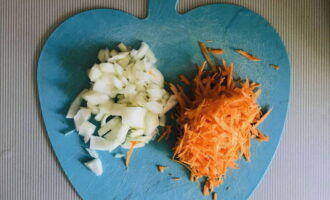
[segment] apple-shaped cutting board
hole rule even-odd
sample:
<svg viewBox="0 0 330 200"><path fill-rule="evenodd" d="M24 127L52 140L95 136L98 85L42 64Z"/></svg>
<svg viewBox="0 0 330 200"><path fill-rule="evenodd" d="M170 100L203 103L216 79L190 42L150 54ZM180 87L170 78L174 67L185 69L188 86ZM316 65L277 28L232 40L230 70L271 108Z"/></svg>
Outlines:
<svg viewBox="0 0 330 200"><path fill-rule="evenodd" d="M167 81L178 82L178 74L184 74L191 78L196 72L195 66L203 61L197 41L202 41L211 47L221 48L226 52L222 57L228 62L234 63L234 76L261 83L263 92L259 100L260 105L272 107L273 111L260 128L270 138L269 142L260 143L253 140L251 151L252 155L252 162L239 161L240 170L229 170L224 182L217 190L219 199L241 200L247 199L257 186L271 161L279 142L287 114L290 86L290 65L286 50L279 36L272 26L259 15L239 6L222 4L204 6L193 10L185 14L180 14L175 11L176 0L149 0L149 14L144 20L120 11L109 9L99 9L86 11L71 17L59 26L50 36L43 48L39 59L37 77L41 110L48 135L55 153L66 175L76 190L82 198L88 200L127 199L148 199L152 200L161 199L210 199L210 197L204 197L201 192L201 184L189 182L189 172L184 167L170 160L175 137L173 134L169 141L158 142L151 142L143 148L136 149L133 154L130 166L126 169L123 160L114 158L113 153L105 152L99 152L104 168L104 174L98 178L81 163L91 159L84 149L85 145L76 133L65 136L63 133L74 128L72 121L65 118L66 113L71 102L80 91L90 85L87 75L87 69L97 62L97 53L100 48L114 48L119 41L137 48L142 40L149 44L159 60L157 64ZM242 49L261 58L262 62L253 62L237 54L233 49ZM164 173L158 173L157 164L170 166ZM268 64L275 64L280 66L279 70L274 69ZM181 181L173 181L170 176L180 177ZM127 152L119 148L115 152ZM220 56L215 58L220 61Z"/></svg>

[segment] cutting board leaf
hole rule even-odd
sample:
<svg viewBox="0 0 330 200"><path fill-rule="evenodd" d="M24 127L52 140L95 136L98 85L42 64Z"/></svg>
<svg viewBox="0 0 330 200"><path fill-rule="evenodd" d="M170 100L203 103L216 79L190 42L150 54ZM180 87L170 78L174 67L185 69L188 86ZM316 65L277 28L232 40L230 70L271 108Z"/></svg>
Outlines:
<svg viewBox="0 0 330 200"><path fill-rule="evenodd" d="M176 0L150 0L148 17L141 19L120 11L109 9L99 9L86 11L71 17L59 26L51 35L43 47L39 60L37 78L41 110L48 135L55 153L67 177L81 197L88 200L129 199L210 199L201 195L201 184L189 182L189 172L182 166L170 160L174 137L167 142L152 142L144 148L138 149L134 152L129 169L125 168L123 160L114 158L112 154L105 152L100 153L104 168L104 175L98 178L81 163L91 158L83 149L85 145L77 134L63 135L68 130L73 129L73 123L64 117L72 100L83 89L89 86L89 81L86 74L87 69L95 63L98 50L105 47L112 48L119 42L123 42L134 47L138 47L140 42L144 41L149 44L159 60L157 64L167 81L178 82L178 74L184 74L191 78L196 72L195 65L203 61L197 42L204 41L210 47L222 48L226 53L222 56L228 62L234 63L234 77L242 77L262 84L263 93L258 102L263 106L269 106L274 110L269 117L259 128L271 138L269 142L261 143L253 141L251 162L239 161L240 170L229 170L223 185L216 189L220 199L247 199L260 181L268 166L274 154L282 133L288 107L290 84L290 65L286 50L279 36L272 26L259 15L239 6L223 4L210 5L194 9L188 13L180 14L175 11ZM233 49L243 49L261 58L262 62L253 62L237 54ZM169 166L167 173L159 173L156 167L157 163ZM168 173L181 178L181 181L173 181ZM268 64L275 64L280 66L279 70L274 69ZM126 152L118 148L117 152Z"/></svg>

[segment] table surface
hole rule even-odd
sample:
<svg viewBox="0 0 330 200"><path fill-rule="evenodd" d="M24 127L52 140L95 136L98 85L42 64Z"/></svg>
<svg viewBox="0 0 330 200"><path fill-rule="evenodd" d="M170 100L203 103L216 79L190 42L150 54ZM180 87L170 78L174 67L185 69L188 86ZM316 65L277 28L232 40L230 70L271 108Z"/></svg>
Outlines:
<svg viewBox="0 0 330 200"><path fill-rule="evenodd" d="M0 0L0 111L1 118L0 125L0 199L7 200L44 200L61 199L75 200L79 197L64 175L53 153L43 125L37 98L36 79L36 66L41 47L54 28L69 17L82 11L94 8L113 8L123 10L139 17L147 16L147 0L59 0L55 1L47 0ZM321 200L329 199L330 195L330 80L330 0L324 0L185 0L181 0L177 8L179 12L185 12L195 7L212 3L231 3L248 8L258 13L268 20L281 35L289 52L292 66L292 82L291 101L288 119L278 151L268 171L263 180L251 197L254 200L286 200L297 199L302 200L317 199Z"/></svg>

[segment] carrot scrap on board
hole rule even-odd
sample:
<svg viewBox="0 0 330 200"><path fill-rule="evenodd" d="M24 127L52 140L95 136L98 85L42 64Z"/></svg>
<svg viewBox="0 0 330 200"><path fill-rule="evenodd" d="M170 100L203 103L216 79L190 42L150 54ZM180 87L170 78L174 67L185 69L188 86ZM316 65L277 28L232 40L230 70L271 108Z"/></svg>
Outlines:
<svg viewBox="0 0 330 200"><path fill-rule="evenodd" d="M219 49L207 48L207 51L212 53L215 54L220 55L224 53L225 52L221 49Z"/></svg>
<svg viewBox="0 0 330 200"><path fill-rule="evenodd" d="M217 68L214 63L213 63L207 50L207 48L205 44L201 42L198 42L201 50L202 54L210 67L214 72L215 70L216 72Z"/></svg>
<svg viewBox="0 0 330 200"><path fill-rule="evenodd" d="M164 128L164 130L162 134L158 139L157 141L160 142L161 140L165 138L167 140L168 139L170 134L172 131L172 126L168 125L167 124Z"/></svg>
<svg viewBox="0 0 330 200"><path fill-rule="evenodd" d="M179 77L180 81L187 85L190 85L191 84L189 79L184 75L179 75Z"/></svg>
<svg viewBox="0 0 330 200"><path fill-rule="evenodd" d="M182 179L178 177L176 177L171 178L175 181L180 181Z"/></svg>
<svg viewBox="0 0 330 200"><path fill-rule="evenodd" d="M272 67L277 70L280 69L280 66L272 64L271 65Z"/></svg>
<svg viewBox="0 0 330 200"><path fill-rule="evenodd" d="M234 51L236 51L236 52L250 60L255 61L260 61L262 60L245 51L240 49L238 49Z"/></svg>
<svg viewBox="0 0 330 200"><path fill-rule="evenodd" d="M133 152L134 147L139 143L141 142L139 141L132 141L131 144L131 146L128 152L127 151L126 162L126 167L128 168L130 161L131 156Z"/></svg>
<svg viewBox="0 0 330 200"><path fill-rule="evenodd" d="M217 193L215 192L213 192L213 195L212 200L217 200Z"/></svg>
<svg viewBox="0 0 330 200"><path fill-rule="evenodd" d="M260 141L267 141L268 137L263 134L257 127L269 114L271 110L263 114L260 107L257 102L257 98L261 93L260 84L249 81L234 80L232 76L233 74L233 64L227 65L223 59L223 66L208 70L206 70L206 62L199 66L197 74L191 81L191 96L186 95L185 91L178 85L170 84L170 88L176 97L179 106L175 114L179 134L173 150L173 160L181 164L190 170L191 175L190 180L195 181L204 176L207 178L203 188L203 194L208 195L216 187L223 183L228 168L238 169L237 161L243 156L248 162L251 158L250 148L251 144L251 139L255 138Z"/></svg>
<svg viewBox="0 0 330 200"><path fill-rule="evenodd" d="M164 172L167 167L168 169L168 166L166 166L158 165L158 168L159 172L163 173Z"/></svg>

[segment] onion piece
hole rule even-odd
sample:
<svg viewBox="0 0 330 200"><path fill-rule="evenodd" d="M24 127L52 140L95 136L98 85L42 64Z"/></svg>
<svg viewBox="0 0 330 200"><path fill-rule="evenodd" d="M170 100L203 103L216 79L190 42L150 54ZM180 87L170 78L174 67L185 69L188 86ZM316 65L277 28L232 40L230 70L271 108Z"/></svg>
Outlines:
<svg viewBox="0 0 330 200"><path fill-rule="evenodd" d="M144 42L142 42L140 48L136 51L132 51L133 55L132 55L135 60L137 60L143 58L147 52L149 48L149 46Z"/></svg>
<svg viewBox="0 0 330 200"><path fill-rule="evenodd" d="M114 157L117 158L123 158L125 155L124 154L116 153Z"/></svg>
<svg viewBox="0 0 330 200"><path fill-rule="evenodd" d="M88 102L95 105L98 104L104 103L105 102L109 100L109 97L106 95L96 91L90 90L86 92L85 92L83 96L84 99Z"/></svg>
<svg viewBox="0 0 330 200"><path fill-rule="evenodd" d="M110 53L108 49L101 49L98 53L97 59L98 58L100 62L105 62L109 59L110 55L109 53Z"/></svg>
<svg viewBox="0 0 330 200"><path fill-rule="evenodd" d="M177 101L175 95L171 95L167 101L167 102L164 107L162 113L163 114L167 113L167 112L173 108L177 103Z"/></svg>
<svg viewBox="0 0 330 200"><path fill-rule="evenodd" d="M122 123L128 126L135 128L143 128L144 126L144 118L146 114L146 109L142 107L124 107L122 111Z"/></svg>
<svg viewBox="0 0 330 200"><path fill-rule="evenodd" d="M166 124L166 118L165 114L161 114L163 115L160 115L159 120L159 126L164 127Z"/></svg>
<svg viewBox="0 0 330 200"><path fill-rule="evenodd" d="M100 78L102 76L102 72L101 69L100 69L98 64L94 64L92 68L90 70L88 75L89 79L93 82Z"/></svg>
<svg viewBox="0 0 330 200"><path fill-rule="evenodd" d="M90 161L84 163L87 168L88 168L94 173L98 176L101 176L103 173L103 169L102 164L100 159L96 158L97 159L94 159Z"/></svg>
<svg viewBox="0 0 330 200"><path fill-rule="evenodd" d="M84 142L87 143L94 132L96 128L96 126L90 122L89 121L85 121L80 125L78 130L79 134L80 135L84 137Z"/></svg>
<svg viewBox="0 0 330 200"><path fill-rule="evenodd" d="M122 52L118 53L118 54L113 56L106 61L110 62L114 62L118 60L122 59L129 55L129 52Z"/></svg>
<svg viewBox="0 0 330 200"><path fill-rule="evenodd" d="M71 119L76 115L80 107L80 105L83 99L82 96L83 98L84 93L88 91L89 90L85 89L79 93L73 101L67 113L66 118Z"/></svg>
<svg viewBox="0 0 330 200"><path fill-rule="evenodd" d="M115 73L115 69L113 64L111 63L101 63L100 62L99 67L102 72Z"/></svg>
<svg viewBox="0 0 330 200"><path fill-rule="evenodd" d="M151 112L147 112L145 116L145 135L149 136L150 135L154 132L154 131L159 125L159 121L158 114L153 113Z"/></svg>
<svg viewBox="0 0 330 200"><path fill-rule="evenodd" d="M128 132L129 128L129 126L121 124L119 124L114 128L107 134L105 135L105 139L109 141L110 142L110 146L108 150L111 151L118 147L118 146L124 142Z"/></svg>
<svg viewBox="0 0 330 200"><path fill-rule="evenodd" d="M82 106L74 117L74 122L76 130L80 131L79 130L80 126L86 121L90 118L91 114L91 110L87 108L83 107Z"/></svg>
<svg viewBox="0 0 330 200"><path fill-rule="evenodd" d="M121 43L120 43L116 46L118 47L120 51L125 52L129 51L125 44Z"/></svg>
<svg viewBox="0 0 330 200"><path fill-rule="evenodd" d="M98 135L101 136L105 135L108 132L112 129L119 125L120 123L121 122L119 117L115 117L113 118L104 125L102 126L101 127L98 131Z"/></svg>
<svg viewBox="0 0 330 200"><path fill-rule="evenodd" d="M144 134L144 130L142 129L134 129L132 130L131 128L131 131L128 136L134 138L135 137L142 136Z"/></svg>
<svg viewBox="0 0 330 200"><path fill-rule="evenodd" d="M156 114L158 114L162 113L163 109L163 108L162 104L159 103L155 101L151 102L147 102L145 105L145 108L152 112Z"/></svg>
<svg viewBox="0 0 330 200"><path fill-rule="evenodd" d="M90 149L95 150L106 151L110 149L111 145L111 143L107 140L101 137L95 136L91 136L90 139Z"/></svg>
<svg viewBox="0 0 330 200"><path fill-rule="evenodd" d="M91 157L95 158L99 158L99 157L98 153L94 150L89 148L85 148L85 149Z"/></svg>

